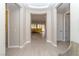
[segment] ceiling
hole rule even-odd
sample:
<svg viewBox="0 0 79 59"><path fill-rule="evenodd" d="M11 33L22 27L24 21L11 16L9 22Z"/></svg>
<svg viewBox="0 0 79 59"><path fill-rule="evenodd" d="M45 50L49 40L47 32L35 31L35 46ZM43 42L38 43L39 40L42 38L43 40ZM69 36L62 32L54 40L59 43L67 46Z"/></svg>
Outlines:
<svg viewBox="0 0 79 59"><path fill-rule="evenodd" d="M36 9L48 9L52 4L52 7L54 3L23 3L24 6L29 8Z"/></svg>
<svg viewBox="0 0 79 59"><path fill-rule="evenodd" d="M48 8L49 6L49 4L45 3L31 3L33 4L29 4L27 5L31 8L38 8L36 9L44 8Z"/></svg>
<svg viewBox="0 0 79 59"><path fill-rule="evenodd" d="M45 24L46 20L46 14L31 14L31 17L32 23L43 24Z"/></svg>
<svg viewBox="0 0 79 59"><path fill-rule="evenodd" d="M68 3L62 3L64 4L60 4L62 5L56 9L58 9L57 12L59 13L63 13L70 10L70 4Z"/></svg>

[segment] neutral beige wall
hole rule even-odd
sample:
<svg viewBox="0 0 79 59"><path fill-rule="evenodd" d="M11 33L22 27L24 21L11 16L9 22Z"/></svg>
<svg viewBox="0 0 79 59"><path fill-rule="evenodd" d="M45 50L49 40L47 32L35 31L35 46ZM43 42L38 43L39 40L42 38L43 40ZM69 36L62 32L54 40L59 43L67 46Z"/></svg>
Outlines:
<svg viewBox="0 0 79 59"><path fill-rule="evenodd" d="M0 56L4 56L5 54L5 4L4 3L0 3Z"/></svg>

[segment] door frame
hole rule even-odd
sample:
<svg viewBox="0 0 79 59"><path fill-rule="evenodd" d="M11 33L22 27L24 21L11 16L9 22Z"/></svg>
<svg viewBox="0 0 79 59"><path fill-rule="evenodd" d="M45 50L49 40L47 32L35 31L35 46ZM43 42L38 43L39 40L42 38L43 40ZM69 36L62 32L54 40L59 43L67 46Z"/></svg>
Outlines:
<svg viewBox="0 0 79 59"><path fill-rule="evenodd" d="M7 6L7 2L6 5L6 7L8 19L7 18L8 23L7 21L8 25L8 33L5 35L8 35L8 40L7 38L8 42L7 40L8 44L7 42L8 47L7 45L8 49L10 45L9 43L10 37L10 32L9 34L10 28L9 30L10 26L9 23L10 23L9 19L10 21L9 15L9 11Z"/></svg>
<svg viewBox="0 0 79 59"><path fill-rule="evenodd" d="M46 39L47 42L47 39L47 12L40 12L42 13L38 12L34 13L36 12L33 13L31 10L30 15L30 34L31 40L32 42L32 38L31 29L31 25L32 19L31 18L31 14L46 14L46 20L45 24L46 26L45 30L46 30L45 32L46 36L45 35Z"/></svg>
<svg viewBox="0 0 79 59"><path fill-rule="evenodd" d="M58 3L55 5L55 9L56 7L57 8L63 4L64 3ZM65 20L65 16L68 12L69 14L71 9L69 10L68 11L64 13L64 20ZM71 37L70 40L70 44L68 50L71 46ZM64 33L64 42L65 40L65 34L66 33ZM65 30L66 29L64 29L64 30L64 32L66 31ZM70 19L71 21L71 16ZM63 22L65 23L65 21ZM65 28L65 25L64 26L64 27ZM71 8L71 5L70 6ZM58 9L56 9L56 10L57 10ZM71 15L71 14L70 13L70 15ZM56 23L56 25L57 25L57 24Z"/></svg>
<svg viewBox="0 0 79 59"><path fill-rule="evenodd" d="M58 12L57 14L57 8L58 8L64 3L58 3L55 5L55 9L56 13L55 11L56 15L56 41L58 41L57 36L57 16Z"/></svg>
<svg viewBox="0 0 79 59"><path fill-rule="evenodd" d="M65 17L67 13L70 13L70 11L68 11L64 13L64 41L66 41L65 36L65 19L66 21Z"/></svg>

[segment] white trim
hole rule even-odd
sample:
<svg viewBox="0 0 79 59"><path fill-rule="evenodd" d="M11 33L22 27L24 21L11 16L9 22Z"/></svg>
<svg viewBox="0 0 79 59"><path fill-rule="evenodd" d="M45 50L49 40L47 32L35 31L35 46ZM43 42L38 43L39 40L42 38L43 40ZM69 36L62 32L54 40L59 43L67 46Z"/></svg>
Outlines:
<svg viewBox="0 0 79 59"><path fill-rule="evenodd" d="M55 9L56 8L60 7L63 3L56 3L55 5Z"/></svg>
<svg viewBox="0 0 79 59"><path fill-rule="evenodd" d="M55 37L54 39L56 39L56 44L52 43L54 42L50 42L53 46L57 47L57 8L61 5L63 4L61 3L56 3L54 7L54 17L55 21L54 19L55 29L55 35L54 33Z"/></svg>
<svg viewBox="0 0 79 59"><path fill-rule="evenodd" d="M67 15L65 14L70 13L70 11L66 11L64 14Z"/></svg>
<svg viewBox="0 0 79 59"><path fill-rule="evenodd" d="M65 13L64 15L64 42L65 40Z"/></svg>
<svg viewBox="0 0 79 59"><path fill-rule="evenodd" d="M65 17L67 13L70 13L70 11L66 11L64 14L64 42L65 40Z"/></svg>
<svg viewBox="0 0 79 59"><path fill-rule="evenodd" d="M49 41L48 39L47 42L51 43L50 39Z"/></svg>
<svg viewBox="0 0 79 59"><path fill-rule="evenodd" d="M47 40L47 42L51 44L55 47L57 47L57 45L55 43L54 45L52 41Z"/></svg>
<svg viewBox="0 0 79 59"><path fill-rule="evenodd" d="M8 46L8 48L19 48L19 45L14 45L16 46Z"/></svg>
<svg viewBox="0 0 79 59"><path fill-rule="evenodd" d="M25 47L26 44L30 43L30 41L26 41L22 46L16 45L8 46L8 48L21 48Z"/></svg>
<svg viewBox="0 0 79 59"><path fill-rule="evenodd" d="M25 47L26 44L30 43L30 41L26 41L22 46L19 47L21 48Z"/></svg>
<svg viewBox="0 0 79 59"><path fill-rule="evenodd" d="M9 14L9 9L8 12L8 49L10 44L9 45L10 36L10 32L9 34L10 28L10 23L9 25L10 21Z"/></svg>

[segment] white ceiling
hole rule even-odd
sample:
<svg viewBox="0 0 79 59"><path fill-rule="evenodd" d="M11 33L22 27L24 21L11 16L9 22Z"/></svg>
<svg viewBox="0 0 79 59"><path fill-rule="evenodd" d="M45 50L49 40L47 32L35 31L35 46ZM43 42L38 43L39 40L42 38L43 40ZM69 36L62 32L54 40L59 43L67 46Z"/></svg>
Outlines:
<svg viewBox="0 0 79 59"><path fill-rule="evenodd" d="M70 10L70 4L68 3L63 3L60 7L56 8L59 10L56 12L60 13L63 13Z"/></svg>
<svg viewBox="0 0 79 59"><path fill-rule="evenodd" d="M54 4L52 3L24 3L23 5L26 7L34 9L47 9L52 5Z"/></svg>
<svg viewBox="0 0 79 59"><path fill-rule="evenodd" d="M31 3L33 4L29 4L27 5L31 8L38 8L36 9L44 8L48 8L49 6L49 4L47 3Z"/></svg>

